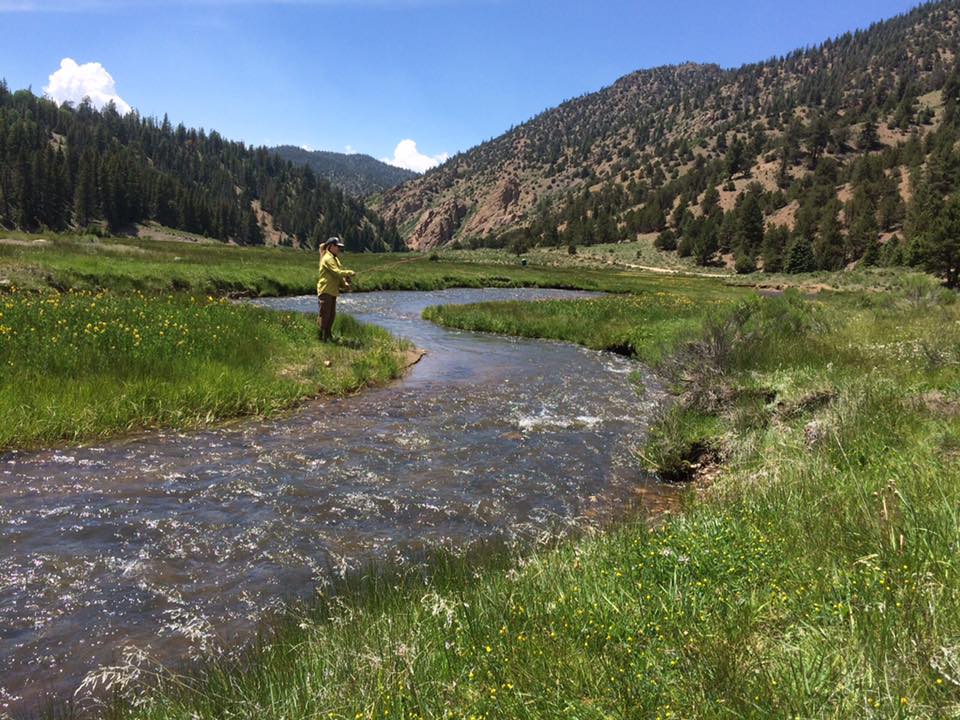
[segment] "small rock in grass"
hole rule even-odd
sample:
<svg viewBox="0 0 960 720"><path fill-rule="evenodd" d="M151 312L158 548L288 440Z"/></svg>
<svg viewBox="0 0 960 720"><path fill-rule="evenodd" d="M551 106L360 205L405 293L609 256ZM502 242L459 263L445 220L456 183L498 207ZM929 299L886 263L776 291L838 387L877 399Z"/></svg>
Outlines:
<svg viewBox="0 0 960 720"><path fill-rule="evenodd" d="M804 427L804 436L807 446L811 448L823 441L827 435L827 429L822 421L818 420L813 420Z"/></svg>

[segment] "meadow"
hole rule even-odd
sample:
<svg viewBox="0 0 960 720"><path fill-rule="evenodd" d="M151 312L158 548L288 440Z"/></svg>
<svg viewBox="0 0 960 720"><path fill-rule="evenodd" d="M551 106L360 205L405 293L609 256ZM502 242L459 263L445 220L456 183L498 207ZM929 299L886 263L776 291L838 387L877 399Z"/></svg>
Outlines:
<svg viewBox="0 0 960 720"><path fill-rule="evenodd" d="M571 254L567 246L530 248L524 254L531 264L546 266L568 267L572 266L589 267L600 267L613 264L625 267L648 267L671 272L722 277L732 273L725 268L718 266L700 266L690 257L680 257L674 252L668 252L657 249L654 244L656 234L639 236L638 240L577 246L575 253ZM475 262L482 258L484 262L516 262L516 255L508 250L483 248L470 250L449 249L440 251L442 256L451 260L471 261Z"/></svg>
<svg viewBox="0 0 960 720"><path fill-rule="evenodd" d="M0 237L0 292L10 288L31 289L140 291L146 293L177 292L239 297L289 296L315 293L317 253L286 248L233 246L198 238L193 242L121 237L105 238L92 235L60 234L33 235L9 232ZM868 268L851 272L821 272L798 275L755 273L748 275L719 274L715 279L698 277L703 268L670 262L671 254L644 255L638 262L676 274L641 273L630 267L633 243L582 247L573 257L564 249L534 249L520 258L504 250L445 250L428 253L346 253L344 264L358 271L355 290L431 290L458 287L549 287L628 293L648 290L662 284L688 290L709 285L772 288L796 287L814 289L825 287L846 290L904 289L904 283L924 277L919 273L895 269Z"/></svg>
<svg viewBox="0 0 960 720"><path fill-rule="evenodd" d="M671 348L654 354L679 397L643 451L651 467L698 480L683 511L652 525L637 521L575 539L469 557L444 556L413 570L373 569L290 616L245 654L183 674L148 664L115 671L109 717L166 718L611 718L949 718L960 713L960 420L960 303L934 283L909 281L910 292L735 298L705 316L690 333L649 329L690 306L678 298L653 301L636 322ZM544 332L588 344L643 336L626 324L631 312L606 306L624 299L538 304L527 312L502 313L493 304L443 310L445 324L529 334Z"/></svg>
<svg viewBox="0 0 960 720"><path fill-rule="evenodd" d="M343 394L399 376L402 371L404 344L378 328L360 325L348 317L338 318L336 344L318 344L314 318L298 313L279 313L230 302L222 298L184 294L150 295L138 292L22 290L13 288L0 295L0 450L95 439L130 431L158 427L186 428L241 415L268 415L317 394Z"/></svg>
<svg viewBox="0 0 960 720"><path fill-rule="evenodd" d="M540 284L622 293L608 298L429 309L426 316L449 327L559 339L630 355L656 366L678 398L652 432L641 458L665 479L693 482L684 511L651 524L632 519L599 533L464 556L444 555L410 568L370 568L267 627L256 646L181 673L137 655L97 676L103 716L121 718L604 718L948 718L960 713L960 370L960 305L953 294L917 274L880 271L830 278L851 291L807 296L791 291L771 297L701 278L643 275L610 267L525 267L506 259L347 255L347 264L360 270L361 289ZM137 241L64 239L41 245L0 246L0 419L0 448L100 436L147 426L186 426L240 414L272 412L318 392L344 392L400 373L400 343L378 330L340 319L341 344L318 346L312 318L229 303L221 295L313 291L314 257L291 251Z"/></svg>
<svg viewBox="0 0 960 720"><path fill-rule="evenodd" d="M316 253L286 248L238 247L215 242L179 242L134 238L102 238L91 235L49 235L42 237L13 233L9 238L0 238L0 293L4 288L138 291L146 293L175 292L252 297L313 294L316 286L318 258ZM391 290L431 290L455 287L556 287L625 292L644 285L635 272L616 272L604 267L565 267L523 266L517 258L502 253L457 255L410 253L346 253L344 263L358 272L355 284L356 291Z"/></svg>
<svg viewBox="0 0 960 720"><path fill-rule="evenodd" d="M342 394L398 376L403 346L373 328L363 328L342 316L336 331L344 336L338 346L318 346L310 318L269 313L239 304L225 305L223 298L315 294L317 254L286 248L241 248L195 238L193 242L71 234L43 236L14 233L0 240L0 302L4 303L0 339L0 362L5 371L0 382L0 451L103 438L120 433L159 427L185 428L234 417L274 413L305 398L323 394ZM522 266L515 258L508 264L487 262L485 255L456 261L433 254L346 254L345 265L358 271L355 290L431 290L452 287L552 287L647 294L665 286L697 296L730 292L695 279L648 276L606 268Z"/></svg>

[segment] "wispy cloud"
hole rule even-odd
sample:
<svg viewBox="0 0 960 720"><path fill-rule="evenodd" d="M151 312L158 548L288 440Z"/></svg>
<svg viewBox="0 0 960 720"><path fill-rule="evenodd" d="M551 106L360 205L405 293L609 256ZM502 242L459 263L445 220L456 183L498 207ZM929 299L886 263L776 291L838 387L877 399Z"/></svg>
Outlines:
<svg viewBox="0 0 960 720"><path fill-rule="evenodd" d="M395 147L393 158L382 158L382 162L419 173L424 172L443 163L449 158L449 154L445 152L434 156L429 156L419 152L416 142L411 139L404 139Z"/></svg>
<svg viewBox="0 0 960 720"><path fill-rule="evenodd" d="M100 109L112 102L121 114L128 114L132 108L117 92L114 79L100 63L92 62L81 65L71 58L63 58L58 69L49 76L48 85L44 87L44 93L59 105L68 102L78 104L88 97L93 106Z"/></svg>

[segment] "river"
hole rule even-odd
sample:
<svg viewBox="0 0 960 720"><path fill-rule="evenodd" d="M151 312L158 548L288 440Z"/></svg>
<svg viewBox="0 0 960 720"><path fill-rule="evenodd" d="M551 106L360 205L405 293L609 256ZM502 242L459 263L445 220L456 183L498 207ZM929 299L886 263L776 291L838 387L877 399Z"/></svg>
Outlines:
<svg viewBox="0 0 960 720"><path fill-rule="evenodd" d="M428 352L402 381L348 398L315 400L270 421L244 421L202 431L157 433L82 447L0 456L0 716L31 713L53 698L69 697L89 672L115 662L125 648L136 647L167 665L235 645L250 637L264 614L371 560L406 561L433 547L464 548L480 540L529 538L537 534L621 517L628 507L660 508L673 493L645 474L631 449L640 443L664 391L647 371L628 359L565 344L450 331L421 320L422 308L435 304L583 296L567 291L497 289L370 293L342 297L339 310L384 327ZM315 297L257 301L267 307L315 312ZM641 393L630 377L636 372L642 376Z"/></svg>

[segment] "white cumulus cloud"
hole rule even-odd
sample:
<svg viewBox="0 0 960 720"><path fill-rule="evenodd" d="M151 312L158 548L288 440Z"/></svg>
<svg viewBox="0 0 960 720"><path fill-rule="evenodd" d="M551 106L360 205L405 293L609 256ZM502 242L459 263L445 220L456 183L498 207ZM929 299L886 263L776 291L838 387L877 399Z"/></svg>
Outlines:
<svg viewBox="0 0 960 720"><path fill-rule="evenodd" d="M449 154L445 152L434 156L430 156L420 153L414 140L410 139L404 139L399 142L394 151L393 158L383 158L382 161L388 164L420 173L424 172L443 163L449 158Z"/></svg>
<svg viewBox="0 0 960 720"><path fill-rule="evenodd" d="M78 104L88 97L93 106L100 110L112 100L121 114L128 114L132 107L118 95L114 79L100 63L92 62L81 65L71 58L65 58L61 61L59 69L49 76L49 83L44 89L45 94L58 104L62 104L67 101Z"/></svg>

